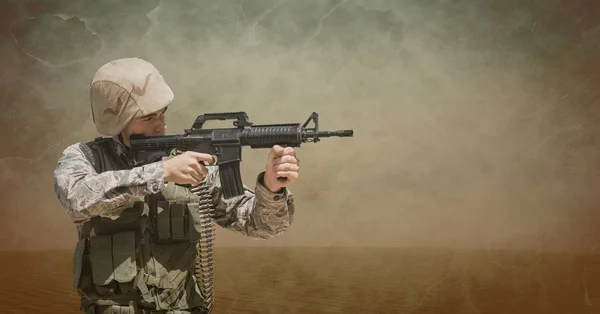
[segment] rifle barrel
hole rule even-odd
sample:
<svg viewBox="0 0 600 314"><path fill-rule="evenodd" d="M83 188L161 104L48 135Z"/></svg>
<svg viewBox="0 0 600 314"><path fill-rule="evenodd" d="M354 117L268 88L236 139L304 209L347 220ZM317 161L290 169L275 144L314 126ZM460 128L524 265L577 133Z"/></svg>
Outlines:
<svg viewBox="0 0 600 314"><path fill-rule="evenodd" d="M337 131L318 131L318 137L353 137L353 130L339 130Z"/></svg>

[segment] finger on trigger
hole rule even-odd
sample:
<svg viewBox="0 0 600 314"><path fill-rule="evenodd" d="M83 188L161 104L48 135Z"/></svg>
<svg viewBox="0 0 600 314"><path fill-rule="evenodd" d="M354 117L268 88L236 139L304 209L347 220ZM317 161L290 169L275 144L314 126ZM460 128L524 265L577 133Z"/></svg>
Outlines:
<svg viewBox="0 0 600 314"><path fill-rule="evenodd" d="M205 154L204 153L192 152L192 154L198 161L204 163L211 164L215 161L213 155Z"/></svg>

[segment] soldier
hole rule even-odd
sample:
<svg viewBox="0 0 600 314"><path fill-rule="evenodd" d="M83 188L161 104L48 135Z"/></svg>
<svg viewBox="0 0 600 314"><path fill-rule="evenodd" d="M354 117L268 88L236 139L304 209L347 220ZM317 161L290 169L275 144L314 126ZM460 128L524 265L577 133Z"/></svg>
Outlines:
<svg viewBox="0 0 600 314"><path fill-rule="evenodd" d="M222 196L218 170L211 155L192 152L178 154L153 163L138 164L128 149L131 134L165 135L165 112L175 96L160 73L150 62L137 58L127 58L112 61L102 66L95 74L91 83L90 96L93 119L98 132L105 136L86 143L76 143L66 148L60 157L54 175L55 192L60 203L77 228L78 238L73 261L73 285L81 297L81 309L86 313L208 313L212 311L212 266L211 235L214 230L200 211L203 207L202 199L190 189L175 184L205 186L215 224L252 238L266 239L282 233L291 225L295 208L292 194L287 187L298 179L299 166L293 148L274 146L269 152L265 170L258 175L254 191L245 186L245 194L227 200ZM287 177L288 181L280 182L276 177Z"/></svg>

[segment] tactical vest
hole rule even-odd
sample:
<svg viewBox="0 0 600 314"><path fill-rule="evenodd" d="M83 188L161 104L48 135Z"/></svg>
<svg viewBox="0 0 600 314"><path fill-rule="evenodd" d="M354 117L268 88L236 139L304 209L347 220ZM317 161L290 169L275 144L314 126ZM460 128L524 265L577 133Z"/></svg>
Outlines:
<svg viewBox="0 0 600 314"><path fill-rule="evenodd" d="M212 252L211 241L214 230L207 211L201 210L209 208L211 203L206 192L200 197L184 187L168 183L162 193L150 195L142 201L127 205L121 212L118 219L95 217L83 224L75 251L74 266L74 285L81 297L81 309L89 313L210 313L212 309ZM93 153L97 172L130 169L129 165L117 155L112 138L98 138L94 141L86 143Z"/></svg>

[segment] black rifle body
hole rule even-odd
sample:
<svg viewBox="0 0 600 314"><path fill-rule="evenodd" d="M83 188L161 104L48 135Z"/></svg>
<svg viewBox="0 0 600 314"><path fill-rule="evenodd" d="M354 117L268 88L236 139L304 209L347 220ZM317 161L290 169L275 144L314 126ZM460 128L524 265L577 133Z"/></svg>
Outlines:
<svg viewBox="0 0 600 314"><path fill-rule="evenodd" d="M254 125L249 120L245 112L229 112L227 113L209 113L198 116L190 129L186 129L184 134L156 136L133 135L130 139L130 145L135 158L139 162L144 163L156 161L176 150L181 152L192 151L216 156L223 191L223 195L226 199L240 195L244 193L240 169L240 163L242 159L242 147L246 146L253 149L270 148L276 145L295 147L300 147L302 143L311 142L315 143L324 137L353 137L353 130L325 131L318 131L318 114L314 111L304 124L294 123L259 125ZM203 129L204 123L210 120L234 120L234 128ZM307 128L307 124L314 120L314 128Z"/></svg>

